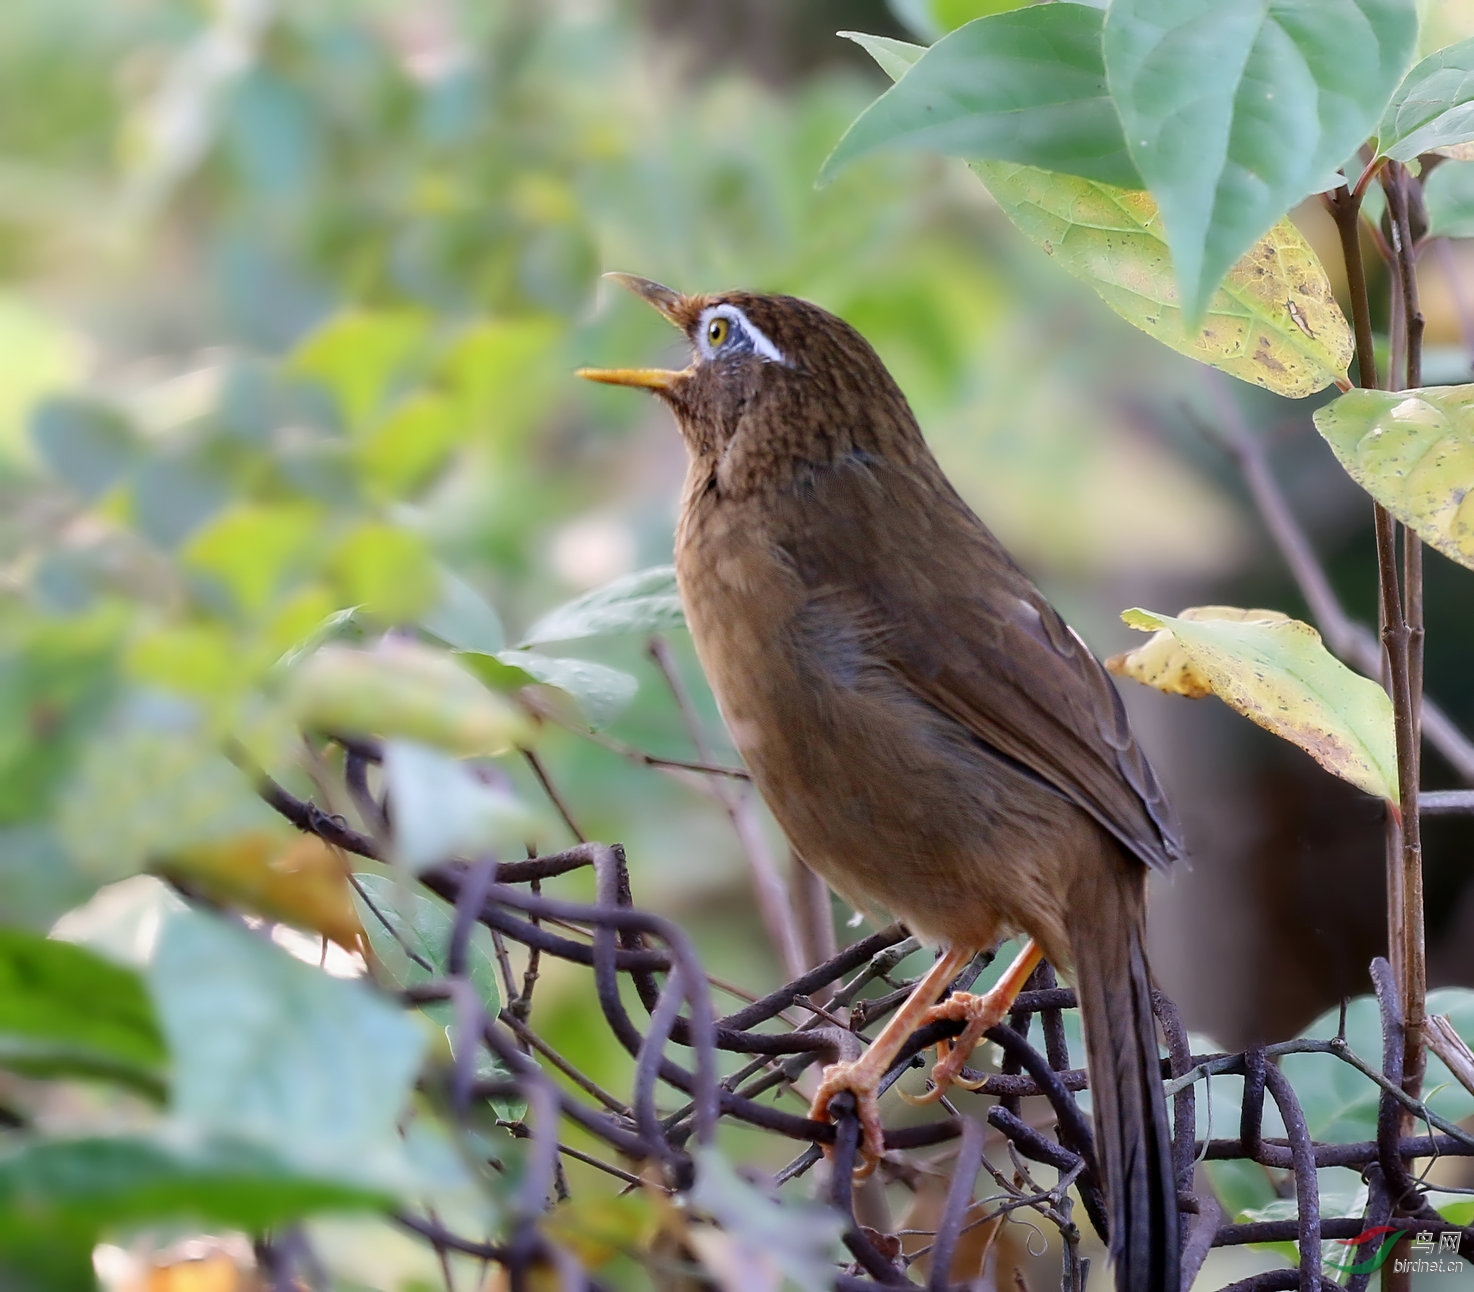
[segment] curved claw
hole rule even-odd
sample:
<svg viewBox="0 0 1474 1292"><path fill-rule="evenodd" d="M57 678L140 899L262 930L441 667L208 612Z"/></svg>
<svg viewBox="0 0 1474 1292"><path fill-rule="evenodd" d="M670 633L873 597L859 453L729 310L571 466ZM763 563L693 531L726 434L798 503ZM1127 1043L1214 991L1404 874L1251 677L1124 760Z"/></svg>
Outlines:
<svg viewBox="0 0 1474 1292"><path fill-rule="evenodd" d="M913 1094L904 1090L898 1089L895 1092L903 1101L913 1106L920 1107L928 1106L939 1101L945 1092L943 1087L934 1085L920 1095Z"/></svg>
<svg viewBox="0 0 1474 1292"><path fill-rule="evenodd" d="M874 1082L862 1061L834 1063L825 1067L809 1110L809 1117L818 1120L829 1120L829 1105L836 1096L847 1091L855 1098L861 1130L860 1153L861 1162L854 1170L855 1179L867 1178L874 1170L884 1152L883 1130L878 1113L878 1098Z"/></svg>

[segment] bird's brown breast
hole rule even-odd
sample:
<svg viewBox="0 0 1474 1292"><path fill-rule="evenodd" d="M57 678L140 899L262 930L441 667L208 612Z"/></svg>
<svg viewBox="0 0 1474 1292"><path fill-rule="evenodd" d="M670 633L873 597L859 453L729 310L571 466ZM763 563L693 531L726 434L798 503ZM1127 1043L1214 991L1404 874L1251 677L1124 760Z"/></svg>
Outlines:
<svg viewBox="0 0 1474 1292"><path fill-rule="evenodd" d="M872 576L878 565L913 565L916 579L930 579L952 520L934 506L929 521L907 516L908 491L926 488L909 470L895 479L874 479L874 467L860 462L813 473L801 487L732 500L711 486L694 464L677 538L677 575L697 651L732 734L762 794L797 850L838 891L859 907L888 909L928 939L982 948L1007 931L1022 930L1040 938L1054 961L1068 963L1062 903L1076 861L1097 851L1100 828L1055 788L989 748L968 728L929 702L895 665L913 633L942 641L957 625L918 621L899 631ZM816 531L833 537L836 523L848 528L854 559L841 575L827 569Z"/></svg>

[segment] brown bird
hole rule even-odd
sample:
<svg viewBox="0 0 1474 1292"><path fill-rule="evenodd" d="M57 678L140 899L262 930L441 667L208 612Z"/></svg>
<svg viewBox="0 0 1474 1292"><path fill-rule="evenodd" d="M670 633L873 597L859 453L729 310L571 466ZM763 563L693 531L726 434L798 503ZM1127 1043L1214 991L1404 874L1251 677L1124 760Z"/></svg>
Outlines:
<svg viewBox="0 0 1474 1292"><path fill-rule="evenodd" d="M1179 1292L1177 1199L1144 940L1146 875L1182 853L1175 822L1105 670L955 491L930 452L903 394L867 341L839 318L799 298L738 291L689 297L637 276L613 274L685 333L695 352L687 369L581 370L587 379L654 390L673 410L690 455L675 548L678 584L698 654L737 748L796 851L840 894L862 910L887 909L943 954L860 1060L828 1066L810 1114L820 1119L839 1090L856 1094L869 1155L883 1151L875 1088L913 1029L936 1017L966 1020L966 1029L932 1072L938 1096L984 1031L1002 1019L1041 955L1074 977L1081 1005L1118 1290ZM975 954L1016 932L1032 940L993 992L938 999Z"/></svg>

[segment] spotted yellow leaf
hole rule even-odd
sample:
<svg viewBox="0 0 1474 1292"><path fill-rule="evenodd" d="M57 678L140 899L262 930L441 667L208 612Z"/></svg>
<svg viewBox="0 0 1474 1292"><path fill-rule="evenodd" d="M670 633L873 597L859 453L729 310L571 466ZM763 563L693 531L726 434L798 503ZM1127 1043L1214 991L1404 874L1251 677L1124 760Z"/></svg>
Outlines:
<svg viewBox="0 0 1474 1292"><path fill-rule="evenodd" d="M1153 687L1165 693L1200 699L1214 693L1212 684L1171 630L1163 627L1142 645L1106 659L1105 666L1113 673ZM1225 606L1202 606L1186 608L1179 617L1190 620L1214 619L1237 622L1285 622L1289 617L1282 612L1260 609L1247 609Z"/></svg>
<svg viewBox="0 0 1474 1292"><path fill-rule="evenodd" d="M1348 669L1326 650L1318 633L1309 625L1274 612L1198 606L1175 617L1134 608L1122 614L1128 625L1157 635L1142 648L1110 662L1113 671L1181 695L1216 694L1238 712L1309 753L1323 767L1369 793L1396 801L1397 769L1392 706L1382 686Z"/></svg>
<svg viewBox="0 0 1474 1292"><path fill-rule="evenodd" d="M1474 569L1474 384L1393 392L1357 389L1349 392L1314 413L1315 424L1349 474L1375 499L1431 546L1456 562Z"/></svg>
<svg viewBox="0 0 1474 1292"><path fill-rule="evenodd" d="M1246 252L1209 301L1201 331L1185 332L1173 268L1157 207L1149 195L1082 178L1006 162L969 163L1011 221L1068 272L1086 283L1122 318L1177 351L1286 397L1305 397L1335 382L1344 386L1354 340L1316 253L1289 220L1284 218Z"/></svg>

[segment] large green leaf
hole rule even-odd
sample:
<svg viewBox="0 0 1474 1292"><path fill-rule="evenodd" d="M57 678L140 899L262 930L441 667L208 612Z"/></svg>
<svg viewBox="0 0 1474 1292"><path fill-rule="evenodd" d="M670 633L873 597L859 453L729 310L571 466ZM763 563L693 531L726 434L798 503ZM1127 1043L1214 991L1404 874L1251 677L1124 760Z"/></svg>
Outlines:
<svg viewBox="0 0 1474 1292"><path fill-rule="evenodd" d="M527 650L516 649L499 652L494 658L502 664L520 670L532 680L564 691L576 701L591 726L602 727L614 720L632 701L638 689L637 680L632 675L605 665L574 658L554 657Z"/></svg>
<svg viewBox="0 0 1474 1292"><path fill-rule="evenodd" d="M972 21L934 44L905 75L854 122L824 165L820 180L830 178L844 165L879 148L899 144L967 157L1010 160L1130 187L1141 187L1141 180L1127 150L1108 90L1101 55L1101 11L1081 4L1059 3L1033 6Z"/></svg>
<svg viewBox="0 0 1474 1292"><path fill-rule="evenodd" d="M520 644L524 647L556 642L639 633L651 633L685 624L673 566L657 566L627 575L577 598L543 616L527 631Z"/></svg>
<svg viewBox="0 0 1474 1292"><path fill-rule="evenodd" d="M1427 212L1429 235L1456 238L1474 237L1474 161L1449 161L1441 164L1425 177L1424 184L1424 200Z"/></svg>
<svg viewBox="0 0 1474 1292"><path fill-rule="evenodd" d="M492 654L505 647L505 635L500 619L494 610L471 585L443 567L438 573L439 595L436 603L419 618L419 626L456 650Z"/></svg>
<svg viewBox="0 0 1474 1292"><path fill-rule="evenodd" d="M1301 1099L1311 1137L1319 1142L1353 1142L1375 1138L1379 1088L1354 1068L1331 1055L1284 1055L1280 1065ZM1474 1115L1474 1096L1455 1080L1440 1058L1430 1052L1423 1086L1432 1109L1451 1120L1459 1123ZM1365 995L1347 1003L1346 1036L1348 1047L1367 1063L1380 1071L1382 1050L1379 1008L1374 998ZM1447 1015L1461 1036L1474 1038L1474 990L1447 987L1427 994L1426 1013ZM1340 1009L1332 1009L1312 1022L1301 1035L1324 1040L1336 1035Z"/></svg>
<svg viewBox="0 0 1474 1292"><path fill-rule="evenodd" d="M367 1182L315 1177L261 1148L224 1137L211 1140L134 1136L47 1140L16 1145L0 1156L0 1285L12 1292L91 1292L96 1286L90 1255L95 1243L119 1227L184 1220L202 1226L257 1232L315 1212L385 1206L391 1199Z"/></svg>
<svg viewBox="0 0 1474 1292"><path fill-rule="evenodd" d="M1393 392L1353 389L1314 413L1315 424L1351 477L1431 546L1461 564L1474 569L1474 384Z"/></svg>
<svg viewBox="0 0 1474 1292"><path fill-rule="evenodd" d="M158 1097L163 1093L166 1052L145 987L133 971L111 963L82 948L17 929L0 927L0 1066L33 1075L91 1075L124 1082Z"/></svg>
<svg viewBox="0 0 1474 1292"><path fill-rule="evenodd" d="M1089 285L1114 312L1172 349L1289 398L1303 397L1344 378L1354 340L1321 262L1290 220L1282 220L1255 244L1212 293L1199 331L1186 330L1160 215L1151 196L1092 181L1003 162L979 162L972 167L1011 220L1065 270Z"/></svg>
<svg viewBox="0 0 1474 1292"><path fill-rule="evenodd" d="M375 954L396 985L409 986L448 976L449 952L456 911L445 901L395 877L364 872L354 875L361 924ZM489 1014L495 1017L501 1007L493 938L488 927L476 923L468 940L466 975Z"/></svg>
<svg viewBox="0 0 1474 1292"><path fill-rule="evenodd" d="M1396 802L1398 789L1393 717L1390 700L1380 685L1350 670L1327 651L1311 625L1268 611L1246 611L1228 607L1196 607L1176 618L1134 608L1121 616L1132 627L1158 634L1144 646L1108 662L1111 670L1172 693L1202 695L1211 691L1249 719L1305 750L1326 769L1373 794Z"/></svg>
<svg viewBox="0 0 1474 1292"><path fill-rule="evenodd" d="M1177 351L1287 397L1302 397L1344 378L1354 341L1320 260L1288 220L1281 221L1246 254L1212 296L1200 331L1186 331L1159 211L1151 195L1071 175L1003 161L975 161L970 166L1015 225L1068 272L1090 286L1122 318ZM861 45L894 80L900 77L926 52L923 47L887 38L844 33Z"/></svg>
<svg viewBox="0 0 1474 1292"><path fill-rule="evenodd" d="M1333 173L1371 132L1411 60L1416 40L1417 16L1413 0L1259 0L1255 3L1224 3L1220 0L1114 0L1104 24L1103 47L1107 77L1133 159L1161 208L1185 315L1195 323L1223 275L1256 240L1303 197L1326 186Z"/></svg>
<svg viewBox="0 0 1474 1292"><path fill-rule="evenodd" d="M188 910L168 918L146 973L172 1056L171 1108L181 1123L198 1132L243 1139L267 1149L297 1169L380 1188L405 1183L397 1128L425 1050L426 1034L400 1010L360 982L335 978L294 958L257 932Z"/></svg>
<svg viewBox="0 0 1474 1292"><path fill-rule="evenodd" d="M1474 141L1474 37L1439 50L1416 65L1400 84L1377 127L1377 152L1404 163L1431 149Z"/></svg>

